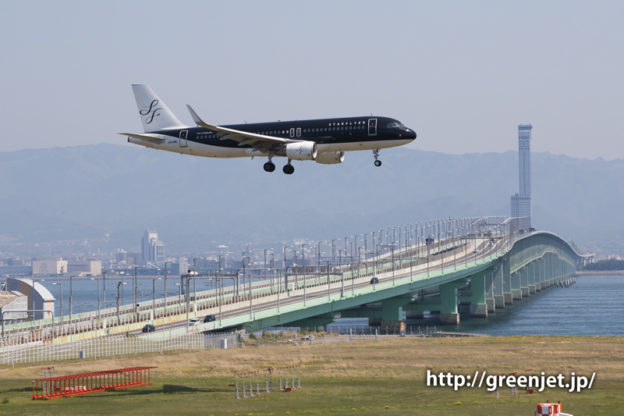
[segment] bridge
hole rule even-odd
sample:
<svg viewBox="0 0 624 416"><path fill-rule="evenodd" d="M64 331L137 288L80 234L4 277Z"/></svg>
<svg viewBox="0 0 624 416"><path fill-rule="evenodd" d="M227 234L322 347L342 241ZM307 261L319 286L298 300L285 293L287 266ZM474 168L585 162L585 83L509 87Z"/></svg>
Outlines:
<svg viewBox="0 0 624 416"><path fill-rule="evenodd" d="M408 317L417 317L428 311L439 313L440 323L458 324L460 319L459 307L466 304L472 317L483 318L520 300L552 286L567 286L574 283L577 265L584 257L562 238L551 232L517 229L519 220L496 217L481 217L436 221L405 227L402 238L400 228L398 241L387 232L385 245L382 235L373 233L370 251L366 235L363 248L356 243L349 250L345 241L345 252L336 257L333 242L330 256L322 257L320 246L314 263L278 268L241 269L234 273L219 271L205 275L191 274L183 276L186 288L183 295L158 299L90 312L23 322L2 322L1 345L5 347L27 343L59 343L123 333L140 333L145 323L153 324L157 330L143 336L155 338L178 333L213 331L239 327L255 329L277 326L319 326L331 322L335 317L366 316L379 322L396 323ZM190 282L199 279L213 280L213 289L191 293Z"/></svg>

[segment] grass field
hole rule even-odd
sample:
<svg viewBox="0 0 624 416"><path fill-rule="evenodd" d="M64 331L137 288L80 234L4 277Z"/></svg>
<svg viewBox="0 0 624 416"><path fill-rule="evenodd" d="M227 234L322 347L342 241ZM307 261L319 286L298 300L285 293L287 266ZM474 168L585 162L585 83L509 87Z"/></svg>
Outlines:
<svg viewBox="0 0 624 416"><path fill-rule="evenodd" d="M377 341L359 341L321 345L274 345L248 346L236 349L147 355L95 360L55 362L55 376L134 366L159 366L153 373L154 385L114 392L97 393L47 401L31 401L31 379L41 377L40 365L0 369L0 415L72 414L77 415L122 414L282 415L340 415L344 414L391 415L533 415L536 402L562 400L563 411L576 415L624 415L624 338L552 337L480 337L476 338L388 338ZM513 371L555 374L561 372L588 375L597 372L593 388L580 393L552 390L531 394L521 391L513 397L508 389L501 389L498 397L485 389L463 389L458 392L445 388L425 387L426 369L472 375L477 370L487 370L488 374L506 374ZM234 400L233 373L300 363L302 388L288 393L277 392L240 400Z"/></svg>

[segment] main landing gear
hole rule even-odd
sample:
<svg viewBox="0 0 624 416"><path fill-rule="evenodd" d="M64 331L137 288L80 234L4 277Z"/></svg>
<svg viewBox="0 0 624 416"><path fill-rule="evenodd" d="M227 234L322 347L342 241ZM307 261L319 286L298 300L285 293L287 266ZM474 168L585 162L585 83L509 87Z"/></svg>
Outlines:
<svg viewBox="0 0 624 416"><path fill-rule="evenodd" d="M379 149L375 149L374 151L373 149L373 154L375 159L374 164L376 167L380 167L382 164L382 162L378 159L379 157Z"/></svg>
<svg viewBox="0 0 624 416"><path fill-rule="evenodd" d="M265 163L263 167L266 172L273 172L275 169L275 165L270 159L269 161Z"/></svg>
<svg viewBox="0 0 624 416"><path fill-rule="evenodd" d="M291 164L289 159L288 163L283 167L283 171L284 173L289 175L293 173L295 169L294 168Z"/></svg>
<svg viewBox="0 0 624 416"><path fill-rule="evenodd" d="M274 163L272 161L270 157L268 161L263 165L264 170L267 172L272 172L274 171L276 167ZM287 164L283 167L283 171L284 173L289 175L293 173L295 169L294 168L291 163L291 160L289 159Z"/></svg>

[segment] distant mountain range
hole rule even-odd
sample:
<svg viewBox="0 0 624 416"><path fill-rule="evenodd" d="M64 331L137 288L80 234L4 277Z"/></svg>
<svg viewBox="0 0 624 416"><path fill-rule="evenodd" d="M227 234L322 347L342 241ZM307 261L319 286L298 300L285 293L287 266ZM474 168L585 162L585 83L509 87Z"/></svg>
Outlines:
<svg viewBox="0 0 624 416"><path fill-rule="evenodd" d="M169 253L200 252L214 249L216 244L273 244L298 238L325 240L428 219L480 215L510 215L510 196L518 190L517 152L453 155L399 148L381 152L383 167L375 168L371 152L348 153L342 165L320 165L309 162L294 163L296 171L292 176L282 174L280 168L285 160L277 159L278 169L270 175L262 170L263 159L213 159L192 157L130 146L101 144L86 146L0 152L0 247L50 242L81 241L100 249L124 248L137 251L142 233L148 228L157 230ZM624 160L586 160L541 153L532 153L533 218L535 227L553 231L576 242L582 249L624 251L624 222L621 217L624 200Z"/></svg>

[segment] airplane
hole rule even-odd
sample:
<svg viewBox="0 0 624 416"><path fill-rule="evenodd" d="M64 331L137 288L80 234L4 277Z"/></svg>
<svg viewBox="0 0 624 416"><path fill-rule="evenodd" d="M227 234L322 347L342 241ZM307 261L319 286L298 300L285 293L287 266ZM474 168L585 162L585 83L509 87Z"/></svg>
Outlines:
<svg viewBox="0 0 624 416"><path fill-rule="evenodd" d="M416 133L396 119L378 116L368 116L254 123L230 125L218 125L205 123L190 105L186 105L196 126L188 126L182 123L147 84L133 84L132 88L145 133L118 133L128 137L128 142L156 149L198 156L222 158L249 157L267 157L268 161L263 166L266 173L275 171L274 157L286 157L288 161L283 167L283 173L291 175L294 171L292 160L302 161L311 160L321 164L337 164L343 162L345 151L373 150L374 165L378 167L383 163L379 159L379 149L401 146L412 142L416 137Z"/></svg>

